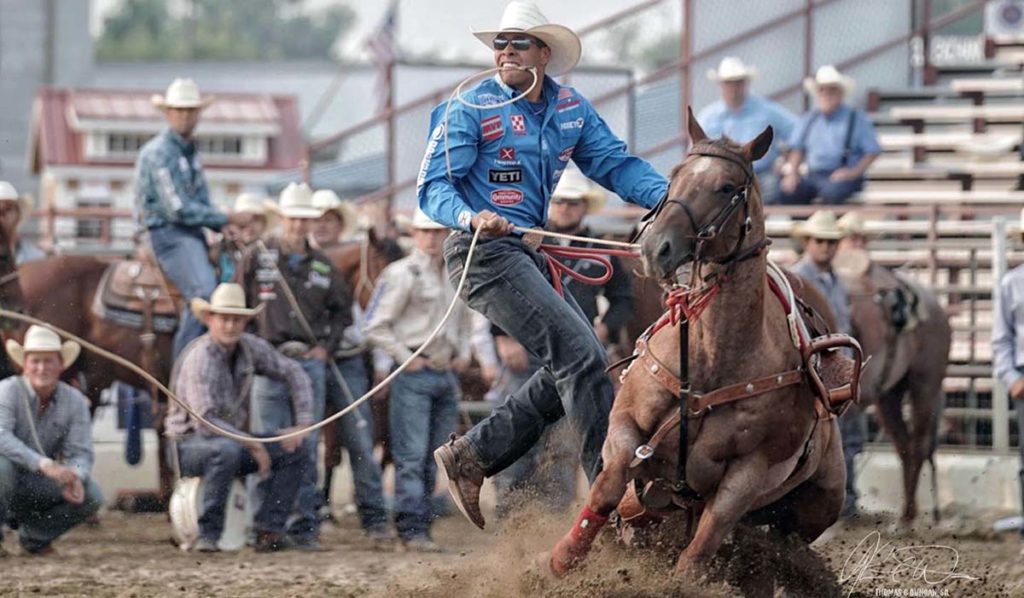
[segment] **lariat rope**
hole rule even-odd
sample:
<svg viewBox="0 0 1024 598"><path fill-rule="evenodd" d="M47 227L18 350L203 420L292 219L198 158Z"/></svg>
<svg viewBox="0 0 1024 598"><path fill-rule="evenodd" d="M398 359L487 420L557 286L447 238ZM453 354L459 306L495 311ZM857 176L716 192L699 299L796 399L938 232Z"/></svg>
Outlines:
<svg viewBox="0 0 1024 598"><path fill-rule="evenodd" d="M59 327L29 315L6 309L0 309L0 316L25 323L37 325L50 329L61 337L79 343L83 348L130 370L151 384L175 403L199 423L220 436L246 444L269 444L303 436L310 432L321 429L353 411L380 391L406 369L412 361L419 357L444 328L451 316L462 292L480 235L479 228L473 235L466 259L466 263L450 303L443 317L428 337L412 355L379 383L343 409L317 423L283 434L266 437L257 437L240 434L221 428L201 415L153 375L129 360ZM606 240L551 233L546 235L605 245L635 247L630 244ZM518 233L538 233L539 231L522 227L514 227Z"/></svg>

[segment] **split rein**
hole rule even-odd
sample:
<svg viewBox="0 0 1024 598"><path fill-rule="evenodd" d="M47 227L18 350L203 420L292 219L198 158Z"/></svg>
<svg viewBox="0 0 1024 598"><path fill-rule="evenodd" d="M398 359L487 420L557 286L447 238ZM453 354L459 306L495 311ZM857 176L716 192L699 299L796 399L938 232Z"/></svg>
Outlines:
<svg viewBox="0 0 1024 598"><path fill-rule="evenodd" d="M463 269L451 301L444 315L428 337L410 357L379 383L341 410L314 424L283 434L265 437L258 437L240 434L221 428L204 417L153 375L131 361L52 324L31 316L7 309L0 309L0 317L48 328L63 338L77 342L85 349L96 354L133 372L151 384L198 422L217 435L245 444L268 444L305 436L309 433L323 428L353 411L384 388L408 367L440 333L450 318L461 295L480 235L479 228L473 235L466 259L466 265ZM617 250L602 250L594 248L570 248L577 250L587 250L580 253L570 252L570 256L593 260L610 265L605 280L611 275L610 262L597 256L603 251L615 255L625 254L637 256L636 245L627 243L555 233L548 233L516 226L515 231L526 234L535 234L621 248ZM561 250L570 249L558 246L542 245L540 251L547 251L549 247ZM561 277L552 271L552 281L557 280Z"/></svg>

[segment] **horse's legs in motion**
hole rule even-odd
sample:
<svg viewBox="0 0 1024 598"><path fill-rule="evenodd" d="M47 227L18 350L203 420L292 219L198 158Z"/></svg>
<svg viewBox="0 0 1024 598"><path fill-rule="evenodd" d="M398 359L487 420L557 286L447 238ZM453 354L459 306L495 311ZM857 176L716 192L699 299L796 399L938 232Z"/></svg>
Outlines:
<svg viewBox="0 0 1024 598"><path fill-rule="evenodd" d="M902 402L907 388L902 384L898 384L896 388L884 393L879 397L878 406L878 414L883 427L891 437L902 464L904 487L904 509L900 520L905 523L911 521L916 515L916 504L914 492L916 491L917 481L923 459L917 457L911 441L911 436L902 414Z"/></svg>
<svg viewBox="0 0 1024 598"><path fill-rule="evenodd" d="M559 540L551 554L549 566L555 574L564 574L579 564L589 552L599 532L624 495L627 485L628 468L637 446L641 443L639 432L634 422L626 413L611 413L609 427L602 453L604 467L595 479L589 493L587 501L570 530Z"/></svg>
<svg viewBox="0 0 1024 598"><path fill-rule="evenodd" d="M931 372L924 380L912 380L909 390L910 403L913 425L909 439L910 451L909 457L912 467L905 467L905 501L910 510L905 509L904 519L909 522L916 514L916 492L924 462L929 460L932 464L932 480L933 516L936 522L939 518L936 473L934 465L934 453L937 442L938 420L944 398L942 391L942 375Z"/></svg>
<svg viewBox="0 0 1024 598"><path fill-rule="evenodd" d="M676 567L677 571L684 572L706 563L717 551L725 537L749 510L760 494L768 468L762 457L757 455L749 455L729 464L726 472L713 496L706 506L699 520L693 539L679 557Z"/></svg>
<svg viewBox="0 0 1024 598"><path fill-rule="evenodd" d="M842 509L845 497L845 478L846 470L839 430L834 421L820 421L819 427L827 426L827 442L821 442L821 436L815 439L815 444L821 446L823 450L817 470L809 479L798 486L782 499L782 510L769 525L774 533L783 538L795 532L806 543L812 542L837 520Z"/></svg>

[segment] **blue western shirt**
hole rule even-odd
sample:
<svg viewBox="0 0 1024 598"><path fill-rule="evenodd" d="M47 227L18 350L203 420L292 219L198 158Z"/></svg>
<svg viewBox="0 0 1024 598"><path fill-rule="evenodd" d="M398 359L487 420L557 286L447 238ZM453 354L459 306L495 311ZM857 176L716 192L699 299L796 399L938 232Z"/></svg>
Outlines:
<svg viewBox="0 0 1024 598"><path fill-rule="evenodd" d="M797 122L797 118L779 104L750 93L739 110L732 110L721 100L714 102L700 111L697 120L708 135L715 138L726 136L735 141L744 144L752 140L769 125L773 128L774 138L768 153L754 163L754 171L759 174L769 172L779 153L779 147L789 139Z"/></svg>
<svg viewBox="0 0 1024 598"><path fill-rule="evenodd" d="M844 164L843 160L844 146L850 121L851 108L844 104L829 115L825 115L816 109L802 116L791 136L789 142L791 148L804 152L806 161L811 172L831 172L841 167L852 167L865 155L882 153L873 124L863 112L857 110L853 119L853 128L850 146L850 153Z"/></svg>
<svg viewBox="0 0 1024 598"><path fill-rule="evenodd" d="M848 294L839 277L833 271L825 272L821 271L809 257L805 256L789 270L811 283L824 295L835 317L837 328L834 332L852 334L852 328Z"/></svg>
<svg viewBox="0 0 1024 598"><path fill-rule="evenodd" d="M994 373L1008 389L1024 375L1024 266L1018 266L1006 274L999 283L999 310L993 316L992 344Z"/></svg>
<svg viewBox="0 0 1024 598"><path fill-rule="evenodd" d="M135 175L135 211L146 229L171 224L197 229L203 227L218 230L228 221L226 215L212 205L201 161L193 141L187 141L172 129L167 129L147 142L140 151L136 164Z"/></svg>
<svg viewBox="0 0 1024 598"><path fill-rule="evenodd" d="M482 109L470 108L454 99L445 124L446 103L439 104L432 112L428 144L419 174L417 193L420 207L432 219L449 227L468 231L472 217L482 210L491 210L521 227L541 227L546 223L548 199L571 158L585 175L629 201L651 208L667 193L668 182L649 163L628 153L626 144L613 133L587 100L573 88L560 85L546 76L543 82L543 103L535 115L528 101L522 100L506 106ZM507 86L497 76L483 81L464 94L465 100L478 105L496 105L520 93ZM446 166L445 128L452 176Z"/></svg>

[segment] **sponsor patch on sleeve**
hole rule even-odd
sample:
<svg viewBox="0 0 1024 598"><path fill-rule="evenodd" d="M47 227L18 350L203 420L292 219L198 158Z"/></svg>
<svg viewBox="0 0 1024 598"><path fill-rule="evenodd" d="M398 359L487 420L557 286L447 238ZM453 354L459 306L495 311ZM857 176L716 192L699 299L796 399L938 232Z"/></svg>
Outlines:
<svg viewBox="0 0 1024 598"><path fill-rule="evenodd" d="M482 140L488 141L500 138L504 135L503 123L500 115L495 115L481 120Z"/></svg>
<svg viewBox="0 0 1024 598"><path fill-rule="evenodd" d="M491 192L490 199L492 204L500 206L510 206L522 203L524 195L521 191L514 189L498 189Z"/></svg>

